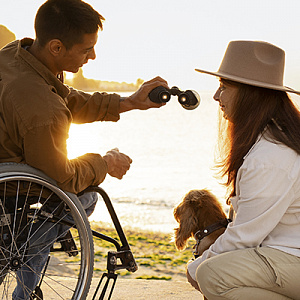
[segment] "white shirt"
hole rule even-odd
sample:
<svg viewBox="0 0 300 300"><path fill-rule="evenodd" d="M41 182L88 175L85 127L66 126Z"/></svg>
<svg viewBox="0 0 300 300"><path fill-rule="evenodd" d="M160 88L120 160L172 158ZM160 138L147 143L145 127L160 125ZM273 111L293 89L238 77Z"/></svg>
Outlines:
<svg viewBox="0 0 300 300"><path fill-rule="evenodd" d="M192 278L196 281L195 274L198 266L206 259L225 252L248 248L253 248L259 246L266 246L275 248L294 255L300 257L300 156L290 148L282 144L276 144L271 142L260 136L257 141L244 158L244 161L237 174L236 187L236 196L230 199L235 212L235 217L226 230L204 254L192 262L187 267Z"/></svg>

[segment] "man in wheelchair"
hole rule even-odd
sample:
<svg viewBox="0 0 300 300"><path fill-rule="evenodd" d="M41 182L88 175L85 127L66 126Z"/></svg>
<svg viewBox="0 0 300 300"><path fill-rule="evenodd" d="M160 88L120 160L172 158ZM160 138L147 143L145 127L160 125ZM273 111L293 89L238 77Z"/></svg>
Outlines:
<svg viewBox="0 0 300 300"><path fill-rule="evenodd" d="M166 81L159 77L153 79L143 84L138 91L129 97L123 98L116 94L110 94L96 92L92 95L66 86L63 82L63 71L75 73L91 59L96 59L95 48L98 37L98 31L102 29L103 17L88 4L78 0L48 0L39 8L35 20L35 28L36 36L34 40L27 38L13 42L4 47L0 52L0 163L11 162L26 164L40 170L55 181L62 190L72 193L77 194L90 186L97 186L105 179L106 174L121 179L129 169L132 161L128 156L115 149L110 150L103 156L93 153L86 154L75 159L68 159L66 143L69 129L71 123L85 123L97 121L118 121L121 113L135 109L143 110L160 107L164 104L152 103L147 96L151 90L158 86L168 87ZM22 277L23 285L30 286L27 291L33 291L38 279L35 274L39 274L45 263L51 246L41 251L38 260L32 259L29 270L20 269L17 271L27 275ZM79 199L88 216L92 213L97 201L97 196L94 192L82 195ZM43 239L55 239L61 230L57 226L44 232ZM14 299L25 299L29 297L30 292L24 293L24 289L18 285L13 295ZM4 210L16 209L7 207L2 204ZM20 195L24 197L21 186ZM18 242L23 243L21 235ZM17 260L13 263L18 264Z"/></svg>

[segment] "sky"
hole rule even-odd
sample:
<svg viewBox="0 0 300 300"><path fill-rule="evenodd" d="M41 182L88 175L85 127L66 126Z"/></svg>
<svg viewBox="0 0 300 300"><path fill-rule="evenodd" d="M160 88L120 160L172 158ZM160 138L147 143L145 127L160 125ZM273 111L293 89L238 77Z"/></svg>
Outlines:
<svg viewBox="0 0 300 300"><path fill-rule="evenodd" d="M84 76L88 78L124 82L135 82L138 77L147 80L159 75L167 80L170 86L175 85L182 89L193 89L198 91L213 90L217 87L218 81L214 77L194 72L195 67L213 71L217 71L227 46L231 40L260 40L270 42L284 49L286 53L285 85L300 90L300 39L298 38L300 29L300 0L253 0L249 1L237 0L153 0L149 1L139 0L86 0L105 17L104 30L100 32L96 50L97 58L83 67ZM34 19L37 9L45 1L41 0L0 0L0 24L4 25L16 34L16 38L30 37L34 38Z"/></svg>

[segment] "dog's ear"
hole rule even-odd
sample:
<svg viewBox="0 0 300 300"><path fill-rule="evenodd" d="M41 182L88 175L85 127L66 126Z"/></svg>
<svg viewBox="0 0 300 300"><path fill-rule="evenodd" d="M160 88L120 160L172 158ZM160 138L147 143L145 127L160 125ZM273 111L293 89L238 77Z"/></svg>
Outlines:
<svg viewBox="0 0 300 300"><path fill-rule="evenodd" d="M193 207L190 202L184 201L178 205L174 210L174 216L176 220L179 224L179 227L174 229L175 231L175 243L177 250L181 250L185 249L187 242L188 239L190 238L197 227L197 219L195 215L195 210Z"/></svg>

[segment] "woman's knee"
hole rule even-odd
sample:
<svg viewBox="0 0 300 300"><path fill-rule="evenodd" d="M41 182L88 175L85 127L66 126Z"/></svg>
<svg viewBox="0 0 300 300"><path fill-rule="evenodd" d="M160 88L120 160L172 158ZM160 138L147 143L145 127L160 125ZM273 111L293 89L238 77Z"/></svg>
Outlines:
<svg viewBox="0 0 300 300"><path fill-rule="evenodd" d="M196 279L198 283L201 292L207 297L213 294L216 294L217 286L219 284L220 280L220 274L218 274L211 268L209 260L205 260L197 269L196 274Z"/></svg>

